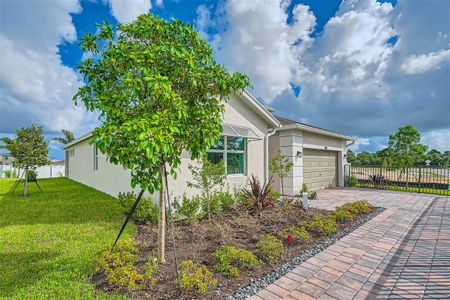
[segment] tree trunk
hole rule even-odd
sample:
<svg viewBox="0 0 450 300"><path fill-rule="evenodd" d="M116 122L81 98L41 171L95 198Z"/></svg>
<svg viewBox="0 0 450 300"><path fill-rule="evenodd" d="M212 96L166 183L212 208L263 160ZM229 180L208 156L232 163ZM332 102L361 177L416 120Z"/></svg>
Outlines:
<svg viewBox="0 0 450 300"><path fill-rule="evenodd" d="M209 188L207 188L206 191L207 208L208 212L208 218L211 223L211 202Z"/></svg>
<svg viewBox="0 0 450 300"><path fill-rule="evenodd" d="M26 167L25 170L25 176L24 181L23 192L22 196L26 197L27 195L27 191L28 175L28 167Z"/></svg>
<svg viewBox="0 0 450 300"><path fill-rule="evenodd" d="M160 184L161 186L159 198L159 203L160 213L158 223L158 258L160 263L165 263L165 242L166 220L166 191L164 173L164 167L162 164L160 167Z"/></svg>
<svg viewBox="0 0 450 300"><path fill-rule="evenodd" d="M281 183L281 194L284 201L284 182L283 177L280 177Z"/></svg>

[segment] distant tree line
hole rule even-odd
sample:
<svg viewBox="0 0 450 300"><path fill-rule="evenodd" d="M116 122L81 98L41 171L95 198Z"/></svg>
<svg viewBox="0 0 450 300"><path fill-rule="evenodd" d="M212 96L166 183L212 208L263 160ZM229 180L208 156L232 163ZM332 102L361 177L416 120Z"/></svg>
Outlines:
<svg viewBox="0 0 450 300"><path fill-rule="evenodd" d="M389 136L388 147L382 149L372 153L367 151L356 153L351 150L347 150L347 161L353 165L360 166L380 165L385 166L397 166L401 167L410 166L421 166L425 165L426 160L429 160L431 166L450 167L450 150L442 152L435 149L428 150L428 146L424 145L420 143L420 132L411 125L408 125L404 127L400 127L397 133Z"/></svg>

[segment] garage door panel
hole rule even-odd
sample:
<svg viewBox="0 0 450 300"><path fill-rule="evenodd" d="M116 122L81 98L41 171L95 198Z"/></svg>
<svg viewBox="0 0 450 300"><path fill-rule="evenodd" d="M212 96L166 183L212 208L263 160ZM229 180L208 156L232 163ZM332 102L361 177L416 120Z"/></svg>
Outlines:
<svg viewBox="0 0 450 300"><path fill-rule="evenodd" d="M311 149L304 149L303 166L303 173L304 177L303 180L307 185L309 189L314 190L324 188L331 186L336 186L337 170L337 153L332 151L315 150Z"/></svg>

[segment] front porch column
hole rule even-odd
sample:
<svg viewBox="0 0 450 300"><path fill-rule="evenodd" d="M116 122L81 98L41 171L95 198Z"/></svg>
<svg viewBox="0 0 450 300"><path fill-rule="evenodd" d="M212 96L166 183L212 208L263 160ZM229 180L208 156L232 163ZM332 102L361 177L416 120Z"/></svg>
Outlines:
<svg viewBox="0 0 450 300"><path fill-rule="evenodd" d="M301 188L303 181L303 143L302 132L294 129L295 130L288 130L280 132L280 149L282 153L292 161L294 165L289 176L285 177L283 181L284 185L284 194L292 196L298 194ZM299 156L298 153L302 153Z"/></svg>

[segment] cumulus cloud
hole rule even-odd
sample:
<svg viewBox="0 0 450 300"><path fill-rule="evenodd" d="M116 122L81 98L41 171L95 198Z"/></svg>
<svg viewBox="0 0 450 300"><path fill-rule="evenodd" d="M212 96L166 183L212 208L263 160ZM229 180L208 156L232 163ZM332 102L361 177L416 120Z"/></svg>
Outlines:
<svg viewBox="0 0 450 300"><path fill-rule="evenodd" d="M439 69L442 64L450 61L450 49L446 50L442 50L421 55L414 55L407 57L402 65L402 68L406 74L415 74L424 73L430 70Z"/></svg>
<svg viewBox="0 0 450 300"><path fill-rule="evenodd" d="M72 69L63 65L58 50L58 45L64 42L74 42L76 38L76 32L70 14L82 12L78 1L41 2L15 2L9 1L2 3L1 18L0 46L1 50L0 63L0 132L11 132L21 126L26 126L33 122L39 123L45 126L45 130L59 130L63 128L76 131L85 130L93 124L95 117L86 113L83 107L76 107L72 101L72 97L83 83L78 74Z"/></svg>
<svg viewBox="0 0 450 300"><path fill-rule="evenodd" d="M437 144L446 146L438 140L442 137L432 132L450 132L450 86L449 82L450 62L448 15L449 1L415 1L399 0L395 6L387 2L381 3L375 0L344 0L335 15L325 25L322 33L312 36L316 18L307 6L299 4L294 6L288 1L265 1L259 2L227 0L222 7L222 11L211 26L217 34L208 35L210 40L220 38L220 43L213 44L217 58L231 69L241 71L249 75L254 85L254 95L278 109L278 114L363 138L377 141L364 146L382 146L387 135L394 132L401 126L412 124ZM291 86L300 86L301 92L297 97ZM208 22L204 22L203 32L209 32L207 26Z"/></svg>
<svg viewBox="0 0 450 300"><path fill-rule="evenodd" d="M265 1L257 3L250 1L229 0L220 9L224 12L225 20L220 20L214 25L226 24L226 29L215 28L220 32L211 38L219 60L232 69L236 71L244 72L251 77L255 95L262 97L269 102L274 98L290 87L293 71L292 67L296 64L294 52L291 48L296 42L307 40L315 24L315 17L306 6L299 4L294 9L294 23L291 27L287 23L288 13L283 9L287 6L275 1ZM202 6L197 10L198 18L196 23L202 34L206 36L208 21L210 15L206 6Z"/></svg>
<svg viewBox="0 0 450 300"><path fill-rule="evenodd" d="M111 8L111 13L118 22L123 23L127 23L132 21L136 19L139 15L150 12L149 11L152 7L150 0L108 0ZM163 2L162 0L158 0L157 3L158 6L161 6Z"/></svg>

